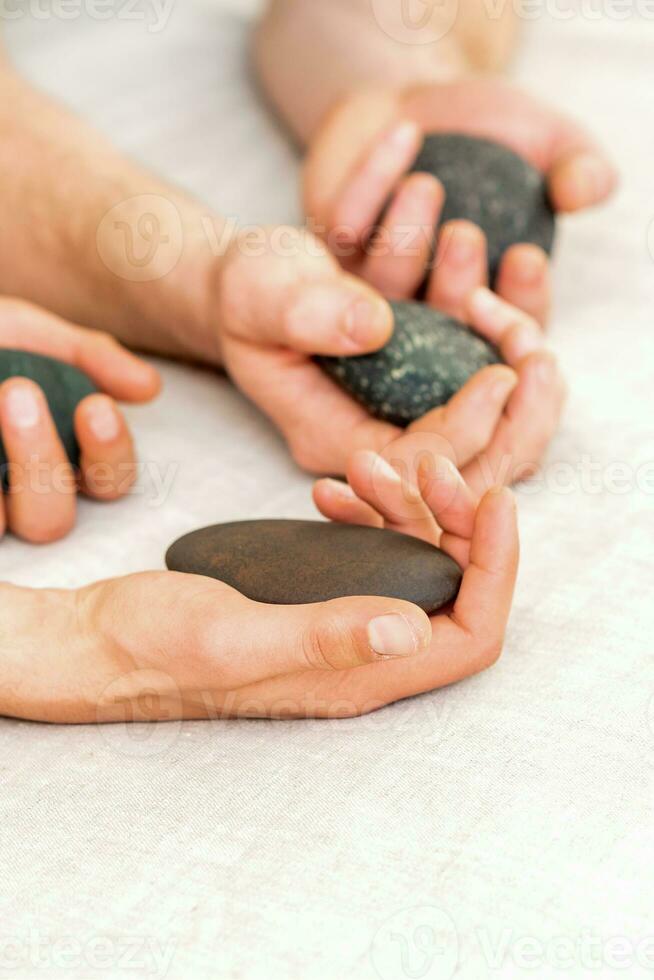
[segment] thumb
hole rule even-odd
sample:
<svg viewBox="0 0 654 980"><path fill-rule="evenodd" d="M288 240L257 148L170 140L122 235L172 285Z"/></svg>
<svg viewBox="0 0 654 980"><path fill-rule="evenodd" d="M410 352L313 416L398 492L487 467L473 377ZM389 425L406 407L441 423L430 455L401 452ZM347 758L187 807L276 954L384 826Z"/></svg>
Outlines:
<svg viewBox="0 0 654 980"><path fill-rule="evenodd" d="M94 633L103 635L112 649L128 654L130 667L156 669L170 674L171 682L182 695L198 691L225 692L272 677L311 670L344 670L366 664L417 655L427 650L431 642L431 622L418 606L401 600L376 597L349 597L308 605L271 605L252 601L228 585L207 577L175 572L143 573L104 583L97 583L86 590L92 597L85 607L91 612Z"/></svg>
<svg viewBox="0 0 654 980"><path fill-rule="evenodd" d="M392 332L393 320L390 306L375 290L355 277L344 273L322 243L308 232L298 229L273 229L263 252L256 255L248 254L238 241L232 246L219 276L218 309L222 331L230 338L268 346L280 346L308 354L351 356L377 350L387 342ZM284 246L279 235L284 231Z"/></svg>
<svg viewBox="0 0 654 980"><path fill-rule="evenodd" d="M239 677L252 670L266 677L309 670L341 671L377 662L413 657L428 650L431 640L431 627L429 618L423 610L409 602L379 597L357 596L336 599L311 605L273 606L249 603L250 608L245 610L239 631L242 641L234 662L240 660ZM257 648L257 664L253 663L252 646Z"/></svg>

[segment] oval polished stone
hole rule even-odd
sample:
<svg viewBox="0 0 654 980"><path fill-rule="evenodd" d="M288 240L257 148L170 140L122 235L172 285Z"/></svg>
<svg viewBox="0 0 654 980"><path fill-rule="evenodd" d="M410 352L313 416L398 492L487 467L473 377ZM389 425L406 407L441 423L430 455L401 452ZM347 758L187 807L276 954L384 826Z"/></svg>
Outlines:
<svg viewBox="0 0 654 980"><path fill-rule="evenodd" d="M252 600L274 604L306 604L347 596L373 595L402 599L415 603L430 614L455 598L463 575L458 565L442 551L419 539L388 530L315 521L283 520L254 520L216 525L187 534L172 545L166 555L166 566L173 571L203 575L225 582Z"/></svg>
<svg viewBox="0 0 654 980"><path fill-rule="evenodd" d="M532 242L551 254L555 231L555 221L544 178L536 168L506 146L484 139L458 134L446 133L428 135L412 171L434 174L442 183L445 190L445 203L440 219L442 223L454 219L467 219L482 228L487 238L490 282L495 281L502 256L511 245Z"/></svg>
<svg viewBox="0 0 654 980"><path fill-rule="evenodd" d="M406 426L433 408L446 403L476 373L484 367L502 362L497 349L462 323L422 303L404 303L392 302L395 328L389 343L381 350L370 354L345 358L318 357L318 361L326 372L375 416L399 426Z"/></svg>
<svg viewBox="0 0 654 980"><path fill-rule="evenodd" d="M79 450L74 429L74 411L81 400L97 390L88 377L73 366L43 355L12 349L0 349L0 384L14 377L25 377L37 383L43 391L65 450L71 463L76 466L79 462ZM7 486L7 463L4 447L0 437L0 472L3 488Z"/></svg>

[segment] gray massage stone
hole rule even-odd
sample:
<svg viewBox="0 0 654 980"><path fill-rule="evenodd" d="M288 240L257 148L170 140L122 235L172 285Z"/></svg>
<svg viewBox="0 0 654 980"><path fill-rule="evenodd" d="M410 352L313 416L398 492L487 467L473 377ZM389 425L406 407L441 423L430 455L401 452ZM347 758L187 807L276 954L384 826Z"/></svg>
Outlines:
<svg viewBox="0 0 654 980"><path fill-rule="evenodd" d="M502 362L496 348L460 322L422 303L412 302L394 303L392 307L395 321L394 333L389 342L382 350L370 354L346 358L319 357L318 361L326 372L374 416L399 426L406 426L433 408L446 403L479 369Z"/></svg>
<svg viewBox="0 0 654 980"><path fill-rule="evenodd" d="M462 578L461 569L446 553L420 539L388 530L315 521L281 520L254 520L217 525L192 532L175 542L166 553L166 565L173 571L207 576L228 584L252 600L273 604L296 604L315 603L346 596L379 596L402 599L416 604L430 614L456 598Z"/></svg>
<svg viewBox="0 0 654 980"><path fill-rule="evenodd" d="M459 134L433 134L427 137L413 168L413 172L426 172L437 176L445 188L445 202L441 220L466 219L478 225L485 233L488 244L489 280L495 282L502 256L510 246L520 243L532 243L539 246L548 254L552 252L555 230L554 213L549 200L545 180L540 172L520 156L507 147L491 141Z"/></svg>

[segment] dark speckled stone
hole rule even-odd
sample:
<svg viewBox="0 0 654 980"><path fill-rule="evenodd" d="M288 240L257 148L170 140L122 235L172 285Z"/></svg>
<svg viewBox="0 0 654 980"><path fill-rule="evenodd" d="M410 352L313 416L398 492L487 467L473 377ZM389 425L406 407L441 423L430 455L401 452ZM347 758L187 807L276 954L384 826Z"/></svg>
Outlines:
<svg viewBox="0 0 654 980"><path fill-rule="evenodd" d="M10 349L0 349L0 384L13 377L26 377L37 383L45 394L57 429L67 454L72 464L77 465L79 461L79 448L75 436L73 420L76 407L83 398L97 390L87 376L72 366L46 356ZM0 437L0 477L4 490L7 485L7 462L5 452Z"/></svg>
<svg viewBox="0 0 654 980"><path fill-rule="evenodd" d="M461 571L456 563L445 553L421 540L391 531L359 526L307 521L281 520L263 520L222 524L193 532L173 543L166 556L167 567L174 571L204 575L225 582L253 600L273 604L305 604L354 595L372 595L403 599L414 603L430 614L455 598L461 582Z"/></svg>
<svg viewBox="0 0 654 980"><path fill-rule="evenodd" d="M490 282L495 281L501 258L506 249L517 243L534 243L551 254L555 229L554 214L548 198L546 185L541 173L509 148L490 141L458 134L436 134L428 136L412 170L434 174L444 185L446 197L441 220L467 219L481 227L487 236Z"/></svg>
<svg viewBox="0 0 654 980"><path fill-rule="evenodd" d="M476 373L485 366L500 363L500 356L495 348L460 322L421 303L391 303L395 319L395 328L391 340L382 350L368 355L346 358L319 357L319 362L328 374L377 417L400 426L406 426L433 408L445 403Z"/></svg>

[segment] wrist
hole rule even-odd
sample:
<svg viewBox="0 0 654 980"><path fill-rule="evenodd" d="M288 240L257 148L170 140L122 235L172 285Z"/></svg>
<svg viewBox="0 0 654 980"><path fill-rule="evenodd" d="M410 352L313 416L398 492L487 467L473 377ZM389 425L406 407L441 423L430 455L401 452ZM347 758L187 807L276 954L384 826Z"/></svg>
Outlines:
<svg viewBox="0 0 654 980"><path fill-rule="evenodd" d="M197 204L164 188L163 192L133 196L109 211L102 220L97 238L98 250L104 266L112 275L115 296L124 297L124 311L112 309L111 322L103 326L126 343L156 353L220 366L222 362L218 332L213 311L213 282L229 248L233 235L227 224Z"/></svg>
<svg viewBox="0 0 654 980"><path fill-rule="evenodd" d="M11 717L47 721L65 717L75 697L76 673L74 666L79 654L78 648L83 635L77 628L76 591L24 588L0 582L0 714Z"/></svg>

